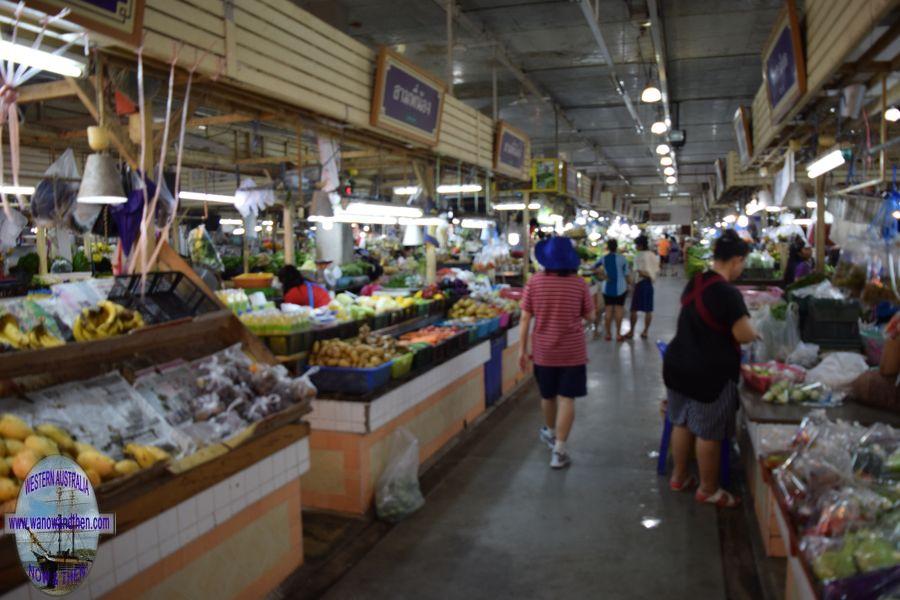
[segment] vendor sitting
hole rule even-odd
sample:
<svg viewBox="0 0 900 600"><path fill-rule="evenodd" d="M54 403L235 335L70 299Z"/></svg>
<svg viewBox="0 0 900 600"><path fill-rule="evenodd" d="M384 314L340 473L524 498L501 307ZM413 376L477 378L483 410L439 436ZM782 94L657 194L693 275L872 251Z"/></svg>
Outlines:
<svg viewBox="0 0 900 600"><path fill-rule="evenodd" d="M284 302L304 306L310 306L317 308L328 305L331 301L331 297L328 291L323 287L307 280L294 265L286 265L278 272L278 277L284 291Z"/></svg>
<svg viewBox="0 0 900 600"><path fill-rule="evenodd" d="M812 273L813 269L812 249L801 236L796 235L789 249L789 256L784 273L784 278L785 284L790 284Z"/></svg>
<svg viewBox="0 0 900 600"><path fill-rule="evenodd" d="M900 372L900 313L896 313L885 330L885 342L879 368L868 371L860 376L853 382L851 396L857 403L877 408L900 412L900 388L897 383Z"/></svg>

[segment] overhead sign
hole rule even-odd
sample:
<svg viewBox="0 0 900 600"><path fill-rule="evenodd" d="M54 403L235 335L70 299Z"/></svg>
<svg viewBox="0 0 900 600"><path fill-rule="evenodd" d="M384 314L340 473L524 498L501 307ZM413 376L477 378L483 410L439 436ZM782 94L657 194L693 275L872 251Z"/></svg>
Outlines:
<svg viewBox="0 0 900 600"><path fill-rule="evenodd" d="M91 30L136 46L140 43L143 24L144 0L28 0L27 7L36 9L51 15L57 14L61 9L67 8L71 11L65 19Z"/></svg>
<svg viewBox="0 0 900 600"><path fill-rule="evenodd" d="M799 23L794 0L785 0L785 5L778 17L763 52L763 74L773 123L779 123L806 92L806 70Z"/></svg>
<svg viewBox="0 0 900 600"><path fill-rule="evenodd" d="M519 179L527 179L529 174L527 166L530 155L530 141L527 135L503 121L498 121L494 152L494 171Z"/></svg>
<svg viewBox="0 0 900 600"><path fill-rule="evenodd" d="M749 112L745 107L741 106L736 110L733 120L733 125L737 142L739 158L742 166L746 166L751 160L753 150L752 139L752 134L750 126Z"/></svg>
<svg viewBox="0 0 900 600"><path fill-rule="evenodd" d="M443 82L399 55L383 47L379 53L370 119L372 126L384 129L430 146L437 145L439 141L445 86Z"/></svg>

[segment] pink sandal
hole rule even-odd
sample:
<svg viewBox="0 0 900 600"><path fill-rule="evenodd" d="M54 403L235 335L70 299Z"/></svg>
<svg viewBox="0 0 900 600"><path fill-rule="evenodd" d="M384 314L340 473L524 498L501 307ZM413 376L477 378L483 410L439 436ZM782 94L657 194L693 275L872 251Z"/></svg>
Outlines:
<svg viewBox="0 0 900 600"><path fill-rule="evenodd" d="M741 501L740 497L735 496L720 487L714 494L708 495L698 490L695 495L695 500L700 503L712 504L720 508L735 508L739 506Z"/></svg>
<svg viewBox="0 0 900 600"><path fill-rule="evenodd" d="M677 492L687 491L697 486L698 484L697 478L693 474L689 474L682 482L678 483L673 479L669 481L669 485L671 490Z"/></svg>

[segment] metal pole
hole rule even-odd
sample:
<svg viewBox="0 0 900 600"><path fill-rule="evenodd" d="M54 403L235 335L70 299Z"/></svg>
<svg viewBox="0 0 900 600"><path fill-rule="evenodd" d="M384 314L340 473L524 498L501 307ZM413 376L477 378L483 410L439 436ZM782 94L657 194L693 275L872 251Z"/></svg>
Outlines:
<svg viewBox="0 0 900 600"><path fill-rule="evenodd" d="M453 21L455 6L454 0L447 0L446 9L446 22L447 44L447 62L446 69L447 89L449 94L453 96L453 82L454 78L453 71Z"/></svg>
<svg viewBox="0 0 900 600"><path fill-rule="evenodd" d="M887 109L886 101L887 92L886 88L887 72L882 76L881 85L881 112L880 135L880 141L882 148L879 155L880 159L880 177L883 183L886 179L886 153L884 145L886 141L887 121L884 116Z"/></svg>
<svg viewBox="0 0 900 600"><path fill-rule="evenodd" d="M492 65L492 119L496 122L498 119L498 93L497 76L497 72L496 61Z"/></svg>
<svg viewBox="0 0 900 600"><path fill-rule="evenodd" d="M530 276L530 254L531 250L530 225L530 212L529 208L530 198L530 192L526 191L522 193L525 206L523 213L523 231L522 235L523 253L523 284L527 282Z"/></svg>
<svg viewBox="0 0 900 600"><path fill-rule="evenodd" d="M825 207L825 197L824 190L825 184L825 175L820 175L816 180L816 195L817 215L815 235L816 255L816 271L819 273L824 273L825 267L825 243L826 238Z"/></svg>

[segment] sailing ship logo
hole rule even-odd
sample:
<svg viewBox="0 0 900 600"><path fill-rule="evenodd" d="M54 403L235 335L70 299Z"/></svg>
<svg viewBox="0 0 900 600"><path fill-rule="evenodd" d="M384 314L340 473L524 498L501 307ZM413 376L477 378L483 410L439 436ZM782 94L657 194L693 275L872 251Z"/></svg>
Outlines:
<svg viewBox="0 0 900 600"><path fill-rule="evenodd" d="M72 592L86 579L95 558L101 534L115 533L115 515L99 513L96 497L89 479L79 465L66 456L54 455L45 458L36 464L23 482L18 496L15 514L5 514L5 533L15 535L18 554L27 576L34 586L49 595L60 596Z"/></svg>

